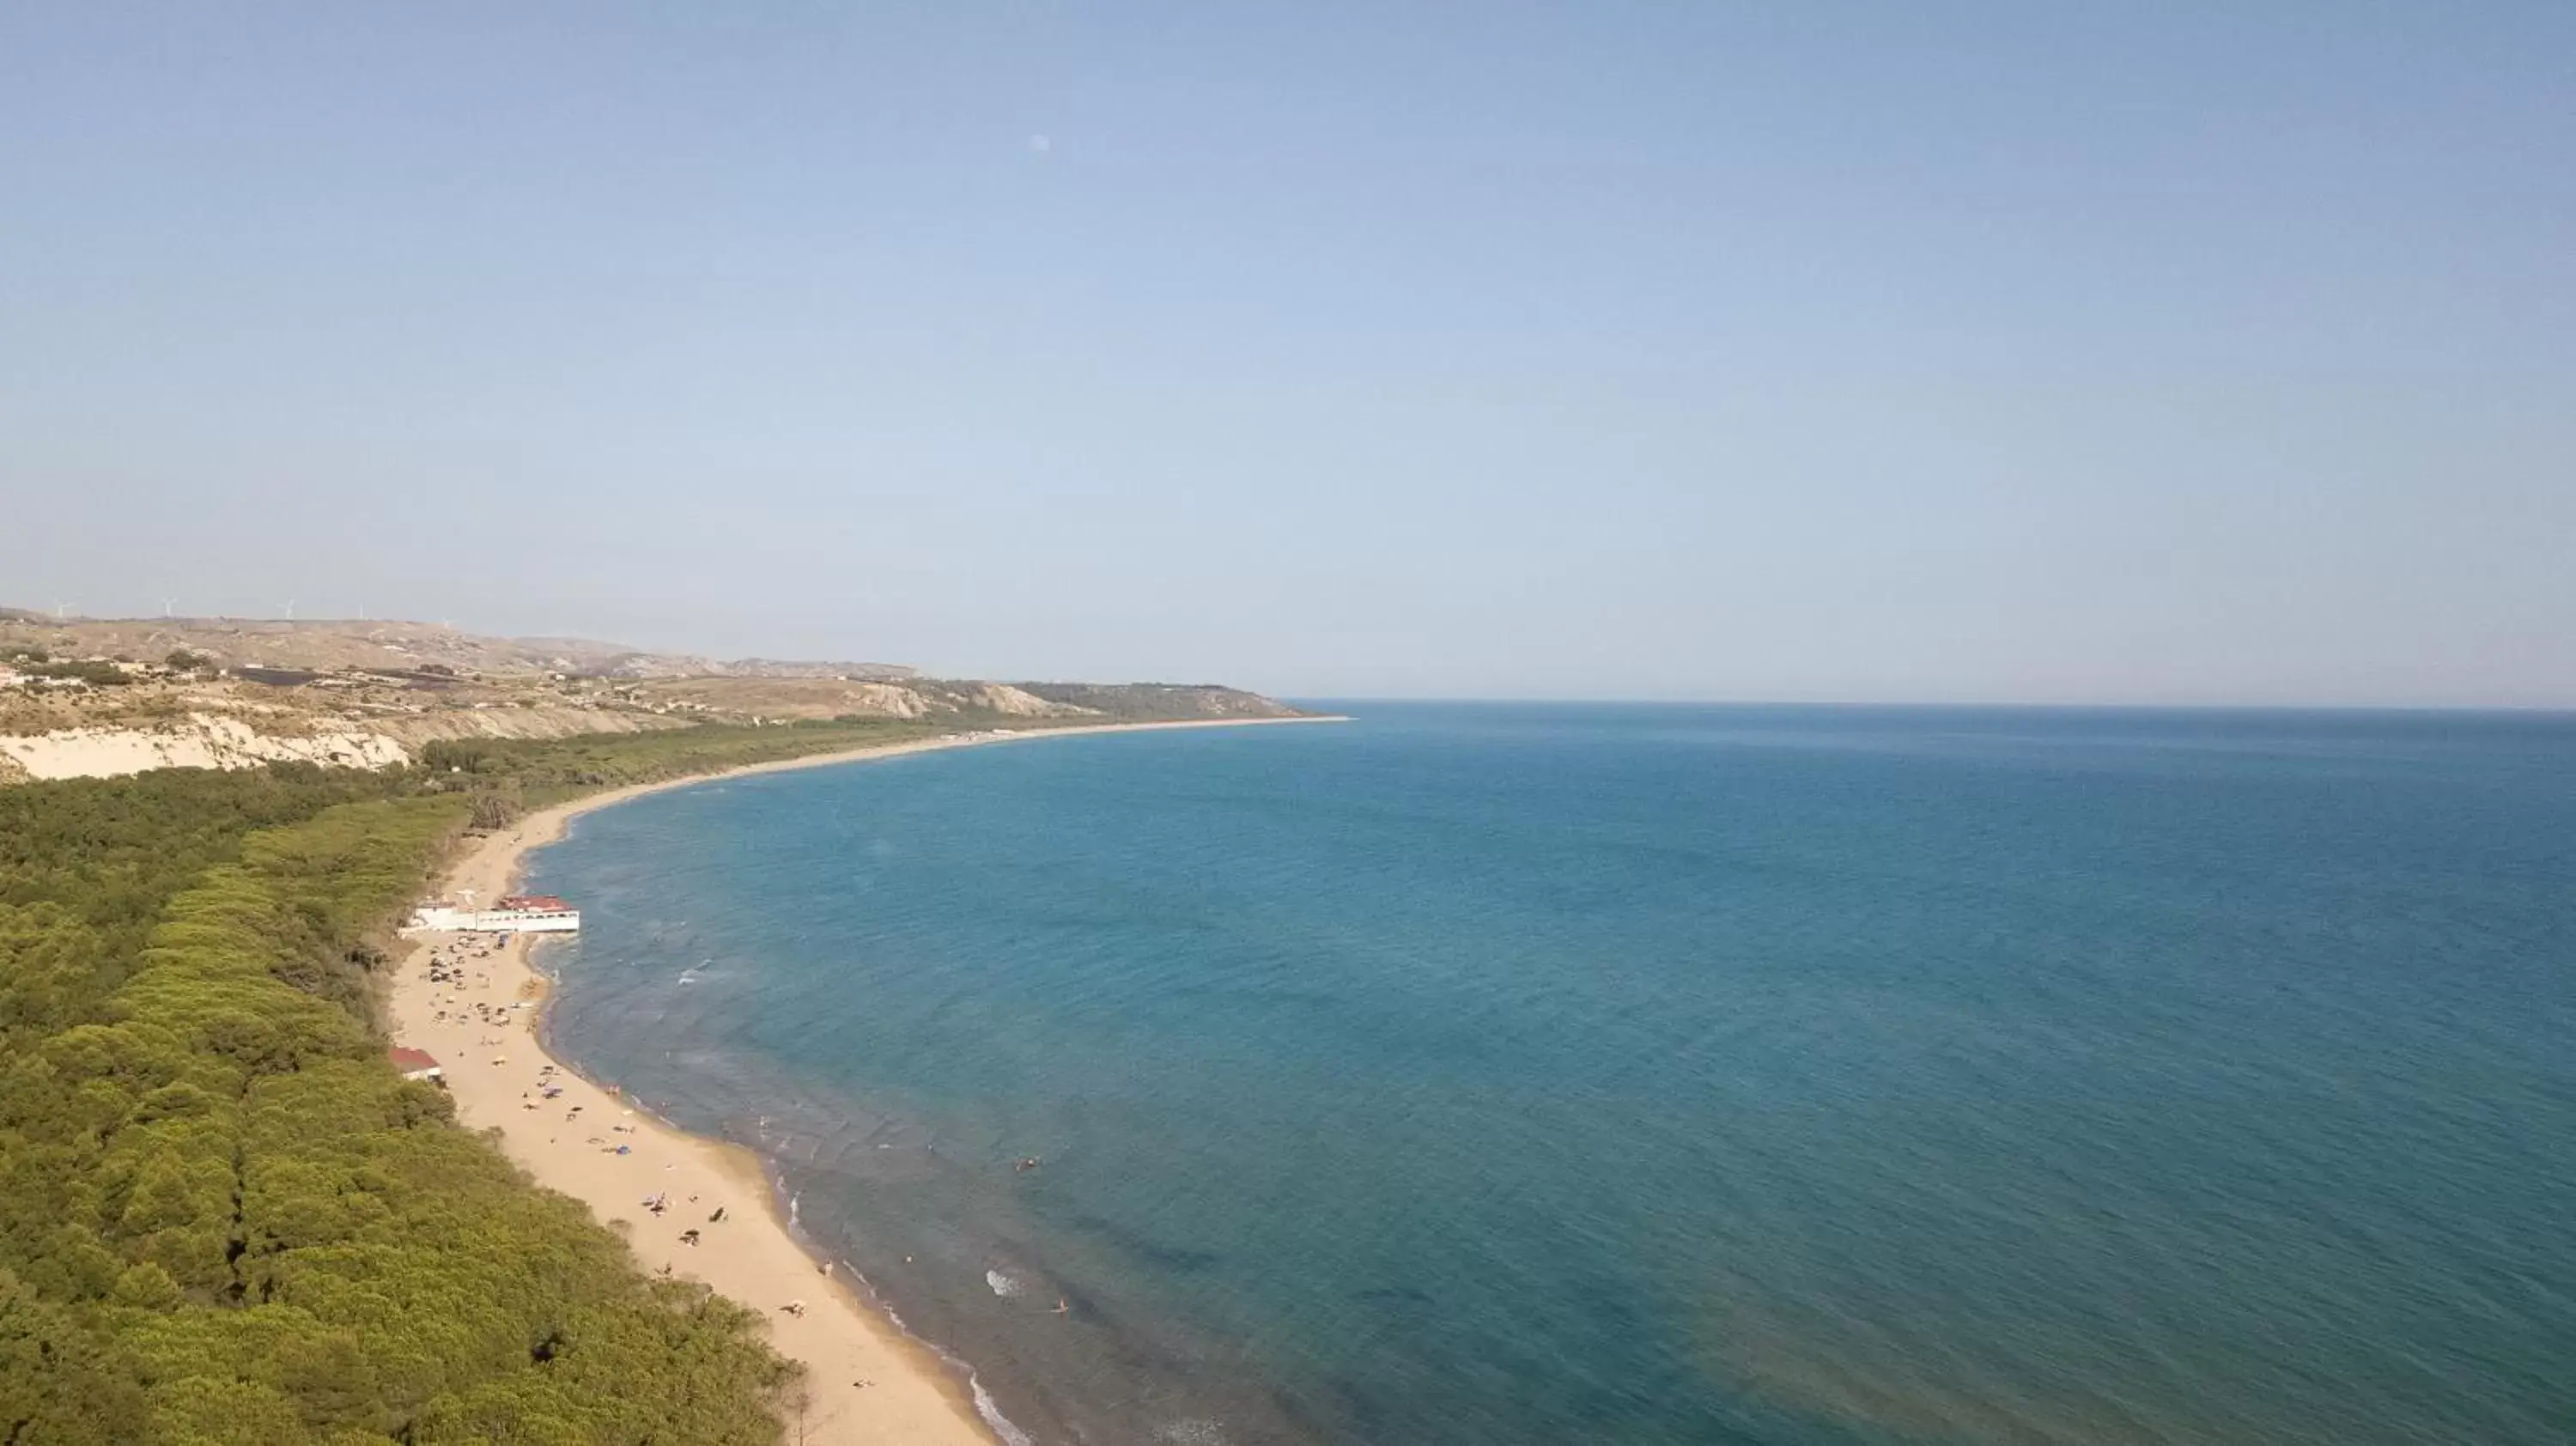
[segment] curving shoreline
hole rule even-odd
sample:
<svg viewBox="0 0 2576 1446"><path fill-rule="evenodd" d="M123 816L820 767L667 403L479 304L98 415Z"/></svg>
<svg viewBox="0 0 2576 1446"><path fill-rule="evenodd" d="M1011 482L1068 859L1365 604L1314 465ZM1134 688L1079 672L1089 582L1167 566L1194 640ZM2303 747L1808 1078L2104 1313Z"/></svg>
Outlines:
<svg viewBox="0 0 2576 1446"><path fill-rule="evenodd" d="M505 1152L540 1184L584 1202L602 1221L621 1222L641 1268L697 1280L768 1316L776 1349L808 1366L807 1405L787 1413L790 1439L941 1446L991 1446L997 1438L974 1382L932 1347L907 1335L843 1271L820 1264L793 1232L760 1158L745 1147L680 1131L581 1075L544 1045L541 1025L547 980L532 967L528 935L480 958L467 951L464 986L431 984L424 958L457 936L428 934L402 955L386 1007L394 1042L429 1051L440 1060L462 1124L496 1133ZM1115 732L1343 721L1335 716L1087 725L898 743L783 760L602 792L539 811L473 845L441 875L437 887L490 899L510 891L530 851L560 840L573 817L656 792L733 777L1004 742ZM657 1217L641 1203L659 1193L670 1207ZM555 1099L538 1099L540 1083L561 1086ZM679 1240L694 1228L699 1244Z"/></svg>

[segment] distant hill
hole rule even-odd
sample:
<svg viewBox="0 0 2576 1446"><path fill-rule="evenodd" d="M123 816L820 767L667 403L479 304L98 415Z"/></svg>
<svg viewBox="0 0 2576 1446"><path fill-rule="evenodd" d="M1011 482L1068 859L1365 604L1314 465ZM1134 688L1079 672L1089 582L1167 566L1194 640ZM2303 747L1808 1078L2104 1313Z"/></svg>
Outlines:
<svg viewBox="0 0 2576 1446"><path fill-rule="evenodd" d="M1100 715L1107 720L1148 720L1178 718L1251 718L1300 716L1303 711L1263 696L1215 684L1170 684L1148 683L1109 684L1022 682L1013 685L1018 691L1053 704Z"/></svg>
<svg viewBox="0 0 2576 1446"><path fill-rule="evenodd" d="M229 618L61 619L26 609L0 607L0 646L37 646L67 656L126 656L136 661L156 661L178 647L210 655L226 666L325 671L353 668L415 668L429 664L499 678L555 674L597 677L754 677L898 679L917 671L901 665L866 662L782 662L766 659L720 660L692 655L655 653L625 645L578 638L502 638L467 633L439 624L406 621L233 619Z"/></svg>
<svg viewBox="0 0 2576 1446"><path fill-rule="evenodd" d="M1252 693L1216 685L1025 683L920 678L910 667L879 663L718 660L574 638L494 638L408 621L56 618L22 609L0 609L0 780L114 774L171 766L233 767L286 758L375 766L402 761L429 743L449 739L536 739L677 729L699 724L755 725L902 718L971 728L1300 716L1298 710Z"/></svg>

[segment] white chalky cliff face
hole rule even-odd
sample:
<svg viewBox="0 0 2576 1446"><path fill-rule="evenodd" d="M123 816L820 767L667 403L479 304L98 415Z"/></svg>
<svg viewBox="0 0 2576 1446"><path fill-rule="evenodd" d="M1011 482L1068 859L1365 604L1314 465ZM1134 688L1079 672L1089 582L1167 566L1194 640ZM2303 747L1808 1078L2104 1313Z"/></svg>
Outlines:
<svg viewBox="0 0 2576 1446"><path fill-rule="evenodd" d="M161 726L81 728L33 735L0 737L0 770L35 779L117 776L170 767L247 768L273 762L304 761L328 765L377 768L406 763L410 754L394 739L365 731L318 731L297 736L258 733L239 720L197 713Z"/></svg>

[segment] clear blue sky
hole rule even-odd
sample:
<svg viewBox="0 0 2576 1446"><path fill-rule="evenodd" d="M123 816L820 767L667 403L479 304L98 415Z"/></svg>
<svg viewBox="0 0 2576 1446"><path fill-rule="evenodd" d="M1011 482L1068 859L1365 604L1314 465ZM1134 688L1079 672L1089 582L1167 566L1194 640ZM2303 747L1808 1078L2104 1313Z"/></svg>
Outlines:
<svg viewBox="0 0 2576 1446"><path fill-rule="evenodd" d="M0 600L94 612L391 614L722 652L891 658L961 675L1210 678L1299 695L2576 704L2576 4L2336 3L2307 4L255 5L12 4L0 10Z"/></svg>

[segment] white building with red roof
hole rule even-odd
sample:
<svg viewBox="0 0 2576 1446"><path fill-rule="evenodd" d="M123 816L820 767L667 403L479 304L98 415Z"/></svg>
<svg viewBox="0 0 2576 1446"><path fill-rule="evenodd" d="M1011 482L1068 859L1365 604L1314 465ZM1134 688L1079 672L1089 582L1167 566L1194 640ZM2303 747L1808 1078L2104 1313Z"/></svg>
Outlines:
<svg viewBox="0 0 2576 1446"><path fill-rule="evenodd" d="M557 895L505 896L493 908L480 910L452 905L443 900L427 901L418 906L400 933L443 932L574 932L580 928L580 913Z"/></svg>
<svg viewBox="0 0 2576 1446"><path fill-rule="evenodd" d="M443 1081L443 1068L433 1056L422 1050L403 1046L395 1046L388 1051L391 1062L405 1080Z"/></svg>

